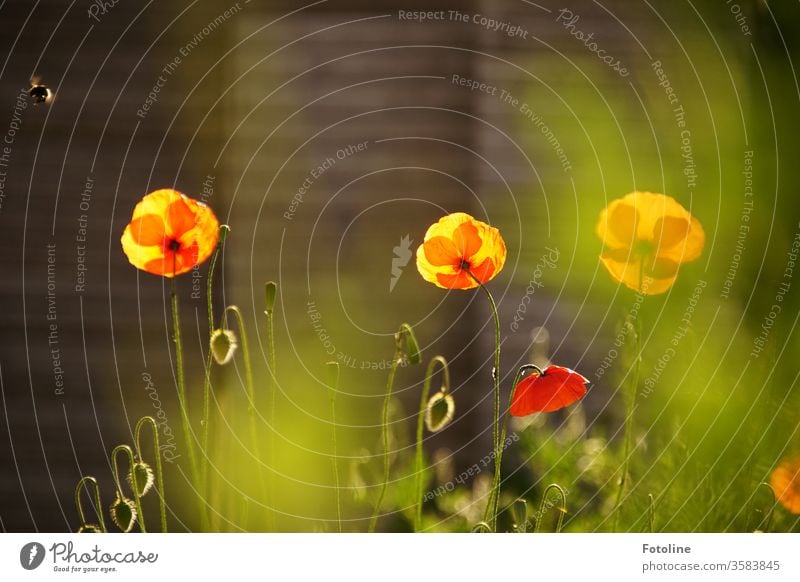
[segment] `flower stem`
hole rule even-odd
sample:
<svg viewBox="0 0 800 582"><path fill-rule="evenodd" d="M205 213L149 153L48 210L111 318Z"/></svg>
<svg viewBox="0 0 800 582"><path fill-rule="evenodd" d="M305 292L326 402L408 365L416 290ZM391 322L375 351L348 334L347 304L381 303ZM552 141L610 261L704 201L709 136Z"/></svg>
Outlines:
<svg viewBox="0 0 800 582"><path fill-rule="evenodd" d="M500 462L502 454L499 436L500 402L500 387L499 383L500 373L500 350L501 346L500 331L500 321L496 303L490 291L471 272L467 271L471 277L484 293L489 302L494 320L495 334L495 342L494 365L492 370L493 388L493 452L495 467L495 475L487 504L487 514L485 518L494 532L496 530L497 516L497 500L499 484Z"/></svg>
<svg viewBox="0 0 800 582"><path fill-rule="evenodd" d="M275 438L275 411L277 394L276 367L276 355L274 325L274 307L277 288L277 284L270 281L265 285L265 299L266 306L265 313L267 320L267 335L269 355L270 395L270 404L268 414L269 431L268 448L269 460L272 465L267 477L268 504L274 505L268 509L270 531L276 531L276 516L274 504L275 496L274 492Z"/></svg>
<svg viewBox="0 0 800 582"><path fill-rule="evenodd" d="M641 365L641 323L638 314L634 328L634 351L635 357L630 392L627 396L625 426L624 430L623 459L621 476L613 510L614 514L613 529L614 533L618 530L621 506L623 505L625 488L628 483L628 475L633 436L633 420L636 404Z"/></svg>
<svg viewBox="0 0 800 582"><path fill-rule="evenodd" d="M381 505L385 496L390 474L389 433L389 407L396 371L402 356L402 346L399 340L396 339L396 347L392 363L389 372L383 404L382 415L382 435L383 457L383 478L382 483L372 516L369 523L368 531L371 533L375 531Z"/></svg>
<svg viewBox="0 0 800 582"><path fill-rule="evenodd" d="M254 381L249 348L249 344L243 316L239 308L235 305L230 305L225 308L223 316L223 328L225 328L227 316L229 312L233 313L239 329L239 334L241 338L242 351L245 373L245 382L247 394L249 402L248 408L249 428L253 453L256 459L261 462L260 448L257 436L256 417L256 412L257 408ZM262 471L257 466L257 472L263 496L265 486Z"/></svg>
<svg viewBox="0 0 800 582"><path fill-rule="evenodd" d="M210 460L208 447L210 428L210 404L211 382L212 356L210 345L210 340L214 330L213 289L213 284L216 265L224 243L230 230L227 225L221 225L217 245L210 259L206 288L209 343L204 372L203 394L202 443L203 460L201 471L201 480L199 488L202 495L208 495L208 476ZM208 530L208 513L204 510L201 514L204 530Z"/></svg>
<svg viewBox="0 0 800 582"><path fill-rule="evenodd" d="M190 464L192 478L194 482L198 483L198 476L195 449L189 419L184 373L183 351L178 298L175 277L172 277L171 302L173 325L173 338L175 343L176 357L176 375L178 387L178 393L184 437ZM204 503L200 500L201 509ZM202 515L206 511L201 511Z"/></svg>
<svg viewBox="0 0 800 582"><path fill-rule="evenodd" d="M146 424L150 425L152 429L155 460L155 470L159 497L161 524L162 533L168 533L167 525L165 503L165 495L160 448L160 443L156 421L151 416L145 416L140 419L137 424L135 430L135 437L136 455L140 460L142 459L140 435L142 427Z"/></svg>
<svg viewBox="0 0 800 582"><path fill-rule="evenodd" d="M546 488L543 494L534 530L534 533L539 533L542 520L548 508L547 501L550 491L556 491L561 501L561 507L557 508L559 513L555 529L555 533L560 533L563 525L564 516L566 513L566 492L560 485L553 483Z"/></svg>
<svg viewBox="0 0 800 582"><path fill-rule="evenodd" d="M342 533L341 491L340 486L337 435L336 398L336 394L338 390L339 366L338 362L327 362L328 376L328 385L331 414L332 432L332 461L336 492L337 523L338 533Z"/></svg>
<svg viewBox="0 0 800 582"><path fill-rule="evenodd" d="M501 446L499 452L496 453L493 480L489 499L484 517L484 521L489 522L492 515L494 524L496 526L501 486L500 478L501 474L500 471L505 441L507 433L508 421L508 416L506 415L502 423L502 429L500 439ZM512 404L517 385L520 381L523 374L529 370L534 370L541 376L542 370L537 366L533 364L527 364L520 367L515 376L510 393L508 410Z"/></svg>
<svg viewBox="0 0 800 582"><path fill-rule="evenodd" d="M76 507L82 526L87 525L85 515L82 504L80 495L83 488L88 488L86 484L91 484L94 492L94 497L93 501L95 506L95 511L99 520L99 525L103 533L107 532L106 526L103 516L99 486L95 478L91 476L84 476L78 483L75 490L75 499Z"/></svg>
<svg viewBox="0 0 800 582"><path fill-rule="evenodd" d="M416 502L414 525L414 531L417 532L421 530L422 517L423 495L423 451L424 419L432 380L435 367L438 363L441 366L444 377L443 384L449 392L450 381L448 365L446 359L442 356L435 356L429 363L426 371L423 389L421 397L419 415L417 420L416 439L415 462L415 480Z"/></svg>

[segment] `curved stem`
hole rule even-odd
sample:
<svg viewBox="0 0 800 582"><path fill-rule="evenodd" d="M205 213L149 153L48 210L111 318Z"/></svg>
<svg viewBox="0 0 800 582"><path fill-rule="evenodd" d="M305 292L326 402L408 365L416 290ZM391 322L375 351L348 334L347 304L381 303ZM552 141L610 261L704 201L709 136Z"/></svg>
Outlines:
<svg viewBox="0 0 800 582"><path fill-rule="evenodd" d="M245 379L247 395L249 402L248 411L250 435L252 443L253 453L260 464L261 460L260 449L257 436L256 417L256 399L252 367L251 363L248 338L244 323L244 318L239 308L235 305L230 305L225 308L223 315L223 329L226 325L227 315L229 312L233 313L239 329L239 334L241 338L242 352L245 371ZM262 496L265 488L262 471L257 466L257 471L262 492Z"/></svg>
<svg viewBox="0 0 800 582"><path fill-rule="evenodd" d="M500 468L499 457L502 453L500 449L501 445L499 437L500 397L500 388L499 384L500 372L500 321L496 303L488 288L469 271L467 272L485 294L490 305L494 321L495 335L495 342L494 365L492 370L493 388L493 453L495 465L495 473L499 475ZM496 530L497 514L495 501L493 510L485 521L489 522L494 532ZM498 479L495 479L487 504L487 510L492 506L492 500L496 493Z"/></svg>
<svg viewBox="0 0 800 582"><path fill-rule="evenodd" d="M135 461L133 452L128 445L118 445L112 451L111 455L113 471L113 475L119 498L122 499L125 497L122 489L117 457L121 451L127 455L129 463L129 470L132 477L133 484L131 488L133 491L134 500L137 512L140 529L142 533L146 533L145 521L142 509L141 500L133 473Z"/></svg>
<svg viewBox="0 0 800 582"><path fill-rule="evenodd" d="M542 519L548 508L546 507L547 499L551 490L556 490L561 500L561 506L558 511L559 515L556 525L555 533L560 533L563 525L563 520L566 513L566 493L560 485L553 483L548 486L545 490L540 505L538 516L535 527L534 532L537 533L539 532Z"/></svg>
<svg viewBox="0 0 800 582"><path fill-rule="evenodd" d="M423 452L424 418L430 391L430 387L435 367L438 363L441 366L444 377L443 382L443 390L449 391L450 381L448 364L445 358L439 355L432 358L428 365L425 376L423 391L421 397L419 415L417 421L415 458L415 479L416 505L414 523L414 532L419 531L421 527L423 499Z"/></svg>
<svg viewBox="0 0 800 582"><path fill-rule="evenodd" d="M76 507L82 526L87 524L83 508L80 494L82 489L88 489L87 484L91 484L94 491L94 495L95 511L99 520L99 525L103 533L107 532L106 526L103 516L99 486L95 478L91 476L84 476L78 483L75 490L75 499Z"/></svg>
<svg viewBox="0 0 800 582"><path fill-rule="evenodd" d="M154 450L156 479L159 496L161 523L162 533L168 533L167 525L165 503L165 495L162 465L160 451L160 443L156 421L151 416L145 416L140 419L135 428L135 438L136 456L142 460L140 433L145 424L150 425L152 430Z"/></svg>
<svg viewBox="0 0 800 582"><path fill-rule="evenodd" d="M328 362L327 365L329 375L328 382L329 396L331 412L332 434L332 462L335 482L336 494L337 522L338 532L342 533L342 521L341 498L337 438L336 399L336 394L338 390L339 366L338 362Z"/></svg>
<svg viewBox="0 0 800 582"><path fill-rule="evenodd" d="M399 340L396 339L396 346L393 359L388 376L382 412L382 434L383 456L383 479L381 487L369 525L368 530L370 533L374 532L377 522L381 505L385 496L389 478L390 472L389 439L389 407L396 371L402 356L402 347Z"/></svg>
<svg viewBox="0 0 800 582"><path fill-rule="evenodd" d="M505 415L502 424L502 428L500 440L501 445L500 450L496 457L492 486L489 501L483 521L488 521L493 514L495 521L498 511L499 500L501 485L500 478L501 474L500 470L501 466L507 432L508 422L508 415ZM517 369L510 392L508 409L510 410L516 390L516 388L525 372L531 370L535 371L540 375L544 374L541 368L533 364L526 364Z"/></svg>

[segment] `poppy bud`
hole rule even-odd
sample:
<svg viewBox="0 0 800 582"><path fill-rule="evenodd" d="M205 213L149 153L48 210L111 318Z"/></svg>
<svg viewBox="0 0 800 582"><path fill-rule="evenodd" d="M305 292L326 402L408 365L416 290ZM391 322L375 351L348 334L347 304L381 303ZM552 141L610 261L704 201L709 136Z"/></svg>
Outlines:
<svg viewBox="0 0 800 582"><path fill-rule="evenodd" d="M231 230L231 228L226 224L221 224L219 230L218 245L223 245L227 237Z"/></svg>
<svg viewBox="0 0 800 582"><path fill-rule="evenodd" d="M122 497L118 492L115 500L110 507L110 513L112 520L123 533L128 533L132 530L137 518L137 512L134 502L129 499Z"/></svg>
<svg viewBox="0 0 800 582"><path fill-rule="evenodd" d="M273 313L276 297L277 289L277 285L274 281L266 282L265 289L265 302L266 308L265 312L269 314Z"/></svg>
<svg viewBox="0 0 800 582"><path fill-rule="evenodd" d="M217 329L212 333L210 341L210 348L215 361L220 365L224 365L230 362L233 357L235 352L238 347L238 341L236 336L233 331L226 329Z"/></svg>
<svg viewBox="0 0 800 582"><path fill-rule="evenodd" d="M142 461L137 461L133 466L130 473L128 474L127 479L131 487L134 491L138 491L138 495L141 497L148 493L153 486L155 478L154 473L150 465Z"/></svg>
<svg viewBox="0 0 800 582"><path fill-rule="evenodd" d="M401 326L399 331L396 335L396 341L400 342L404 342L404 349L408 362L412 364L418 364L421 360L419 346L411 326L404 322Z"/></svg>
<svg viewBox="0 0 800 582"><path fill-rule="evenodd" d="M429 431L434 433L439 431L446 427L453 419L455 410L455 404L452 396L443 391L434 394L428 401L425 413L425 423Z"/></svg>

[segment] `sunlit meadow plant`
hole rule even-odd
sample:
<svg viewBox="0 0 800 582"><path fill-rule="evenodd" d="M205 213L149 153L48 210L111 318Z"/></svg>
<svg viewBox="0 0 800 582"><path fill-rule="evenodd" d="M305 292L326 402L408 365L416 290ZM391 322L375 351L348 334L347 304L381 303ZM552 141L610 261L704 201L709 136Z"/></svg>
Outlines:
<svg viewBox="0 0 800 582"><path fill-rule="evenodd" d="M677 278L680 265L698 259L704 247L705 234L701 223L673 198L662 194L636 191L611 202L601 213L595 229L604 246L599 259L612 277L640 295L657 295L669 290ZM629 389L625 392L626 406L623 460L614 509L614 530L618 528L620 510L627 485L633 435L633 417L641 372L642 330L641 317L637 316L634 322L623 322L633 326L634 349L633 370L626 373L630 380Z"/></svg>
<svg viewBox="0 0 800 582"><path fill-rule="evenodd" d="M275 458L274 425L277 363L274 333L274 311L278 287L272 281L265 285L269 398L265 398L254 379L245 319L237 306L228 304L216 319L212 300L215 268L230 228L220 224L209 207L174 190L157 190L139 201L122 237L122 247L130 262L142 271L171 280L172 322L179 404L189 465L190 483L196 496L201 530L213 529L206 498L215 487L208 481L215 420L211 415L212 370L241 361L250 449L259 487L257 495L232 501L241 528L277 530L273 473L262 469ZM585 398L590 381L572 368L546 363L520 365L513 379L507 410L500 405L500 316L488 284L502 271L508 250L498 229L461 212L448 215L429 227L416 254L418 270L423 279L445 290L478 290L486 296L494 321L495 345L492 372L492 473L482 490L477 479L472 493L448 489L446 494L472 505L485 499L482 518L473 514L466 529L478 532L514 531L519 533L540 531L546 514L555 511L555 531L560 531L567 511L567 490L555 483L545 486L537 512L530 513L526 499L506 493L507 512L500 507L502 462L510 417L528 417L565 409ZM667 293L676 281L680 266L699 257L706 239L701 223L675 200L661 194L635 192L610 203L601 213L596 230L604 245L600 260L613 278L641 296ZM80 532L107 532L105 513L120 532L147 531L144 497L158 496L161 531L167 532L165 493L157 423L145 416L136 425L132 446L121 444L110 452L114 496L109 506L103 503L100 484L94 476L83 476L74 492ZM424 506L424 488L436 461L425 463L424 436L442 431L455 419L456 407L447 360L439 354L428 361L419 403L413 452L407 460L413 471L408 497L413 500L408 515L415 531L423 531ZM199 440L195 436L189 392L186 387L176 278L210 259L207 282L208 333L203 380ZM380 480L375 498L370 500L366 531L375 531L382 511L389 509L386 497L393 465L390 453L390 410L396 373L401 365L421 363L422 357L413 328L404 322L397 331L381 409ZM325 384L330 408L330 472L335 491L335 532L360 519L349 515L342 492L359 490L357 474L340 466L341 442L337 424L338 362L326 364ZM641 317L624 323L633 328L633 367L627 371L625 431L619 479L612 511L614 530L618 528L621 507L630 482L629 465L632 456L633 412L636 404L642 355ZM759 486L770 493L770 504L759 501L757 530L767 530L776 503L792 514L800 515L800 460L790 454L770 473L769 482ZM654 531L656 500L651 494L644 519L646 530ZM256 419L266 417L270 432L265 453ZM142 436L151 432L152 454L142 448ZM541 463L562 466L553 454ZM87 493L95 516L88 514L85 504ZM594 455L587 440L584 456ZM563 478L572 469L565 467L559 473ZM392 498L392 510L403 506ZM439 504L435 511L455 504ZM536 431L548 424L541 420ZM254 501L266 511L260 514Z"/></svg>
<svg viewBox="0 0 800 582"><path fill-rule="evenodd" d="M506 261L507 249L499 230L464 213L456 212L445 216L427 230L423 244L417 249L417 267L423 278L441 288L465 290L480 288L487 298L491 309L495 331L495 344L494 363L491 373L493 384L493 453L494 474L484 517L488 530L497 532L502 462L507 422L501 423L500 394L500 318L495 300L485 284L492 280L502 269ZM531 365L522 367L517 371L509 409L513 416L523 416L537 412L557 410L575 402L586 393L587 380L571 370L556 365L543 370ZM444 406L444 419L452 407L446 400L446 393L428 406ZM522 380L522 373L534 368L536 374Z"/></svg>

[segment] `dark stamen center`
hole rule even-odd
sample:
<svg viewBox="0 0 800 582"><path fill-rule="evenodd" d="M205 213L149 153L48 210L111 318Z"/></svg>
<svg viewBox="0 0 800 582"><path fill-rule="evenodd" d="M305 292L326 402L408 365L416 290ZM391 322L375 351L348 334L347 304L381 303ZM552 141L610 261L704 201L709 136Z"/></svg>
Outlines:
<svg viewBox="0 0 800 582"><path fill-rule="evenodd" d="M460 263L460 269L469 271L471 266L469 262L465 260L462 259Z"/></svg>
<svg viewBox="0 0 800 582"><path fill-rule="evenodd" d="M177 240L173 239L169 241L168 247L170 251L176 252L180 250L180 244Z"/></svg>

